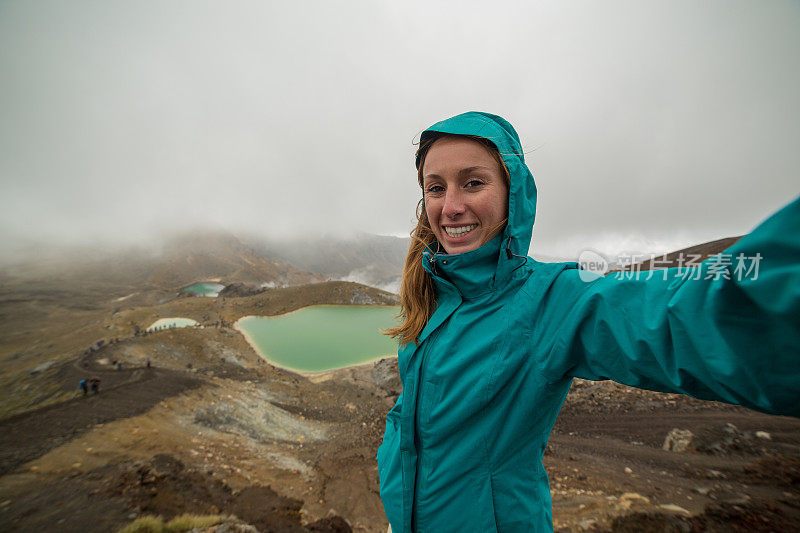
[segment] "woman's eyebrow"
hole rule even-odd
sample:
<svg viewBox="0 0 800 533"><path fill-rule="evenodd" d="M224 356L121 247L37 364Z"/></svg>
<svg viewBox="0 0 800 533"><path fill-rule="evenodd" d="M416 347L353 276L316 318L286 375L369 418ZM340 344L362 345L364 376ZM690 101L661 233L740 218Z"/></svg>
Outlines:
<svg viewBox="0 0 800 533"><path fill-rule="evenodd" d="M472 172L476 170L490 170L488 171L494 170L488 167L482 166L471 166L473 167L468 167L460 170L458 173L459 176L463 176Z"/></svg>
<svg viewBox="0 0 800 533"><path fill-rule="evenodd" d="M456 173L460 178L476 170L485 170L492 171L493 169L489 167L481 166L470 166L472 167L467 167L460 170ZM423 179L430 179L441 178L441 176L434 173L423 176Z"/></svg>

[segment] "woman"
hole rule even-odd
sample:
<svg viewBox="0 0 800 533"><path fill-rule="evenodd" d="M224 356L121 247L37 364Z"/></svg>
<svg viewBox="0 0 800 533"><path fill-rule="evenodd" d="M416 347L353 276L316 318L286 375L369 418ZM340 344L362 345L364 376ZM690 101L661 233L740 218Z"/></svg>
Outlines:
<svg viewBox="0 0 800 533"><path fill-rule="evenodd" d="M731 248L728 253L763 257L757 277L713 276L707 261L694 276L641 276L630 279L589 276L573 263L545 264L526 257L534 220L536 189L514 128L499 116L472 111L437 123L422 134L417 157L418 178L424 195L406 262L401 293L403 323L389 332L400 340L398 360L404 391L388 415L384 441L378 451L381 497L393 532L424 531L552 531L550 493L542 459L549 435L574 376L594 380L612 379L631 386L735 403L768 412L800 416L799 356L800 338L800 199L793 202Z"/></svg>

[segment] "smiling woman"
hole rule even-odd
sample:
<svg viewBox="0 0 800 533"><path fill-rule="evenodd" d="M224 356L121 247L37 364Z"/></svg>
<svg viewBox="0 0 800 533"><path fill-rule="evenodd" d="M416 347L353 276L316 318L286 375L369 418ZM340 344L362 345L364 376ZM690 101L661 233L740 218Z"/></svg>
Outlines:
<svg viewBox="0 0 800 533"><path fill-rule="evenodd" d="M423 195L405 265L401 290L401 325L386 332L401 339L398 366L404 389L388 416L383 442L378 451L381 499L393 531L552 532L550 492L542 461L548 438L573 377L595 380L611 379L630 386L732 403L771 413L800 416L800 199L778 212L726 251L729 257L761 258L759 271L753 276L710 259L691 269L665 269L660 275L607 277L581 271L575 263L540 263L526 256L533 228L538 193L514 128L501 116L471 111L434 124L422 134L417 156L418 179Z"/></svg>

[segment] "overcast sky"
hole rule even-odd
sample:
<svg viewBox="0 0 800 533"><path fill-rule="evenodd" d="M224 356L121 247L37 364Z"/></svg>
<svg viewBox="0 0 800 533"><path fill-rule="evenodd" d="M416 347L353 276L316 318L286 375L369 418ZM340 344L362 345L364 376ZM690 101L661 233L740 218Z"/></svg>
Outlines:
<svg viewBox="0 0 800 533"><path fill-rule="evenodd" d="M427 125L466 110L481 110L503 115L518 129L540 190L532 252L564 257L589 246L604 251L668 249L746 232L800 192L800 3L779 1L429 2L402 1L205 2L193 1L36 1L0 1L0 243L8 253L23 242L127 242L198 225L273 235L355 231L407 235L420 192L414 175L412 143Z"/></svg>

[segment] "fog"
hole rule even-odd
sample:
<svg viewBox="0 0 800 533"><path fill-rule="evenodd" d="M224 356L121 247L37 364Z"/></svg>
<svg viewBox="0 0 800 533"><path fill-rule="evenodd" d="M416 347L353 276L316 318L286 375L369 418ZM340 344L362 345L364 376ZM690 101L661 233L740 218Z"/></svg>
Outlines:
<svg viewBox="0 0 800 533"><path fill-rule="evenodd" d="M540 192L532 252L553 256L575 255L579 249L662 251L745 232L800 193L800 5L796 2L711 1L509 2L284 2L106 1L0 2L0 241L5 257L56 243L86 246L141 243L169 232L198 227L290 238L359 232L408 235L420 194L413 165L414 141L427 125L465 110L481 110L503 115L518 129Z"/></svg>

